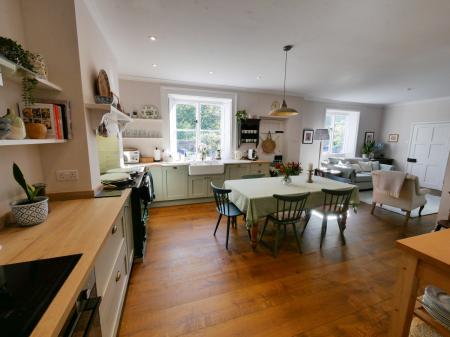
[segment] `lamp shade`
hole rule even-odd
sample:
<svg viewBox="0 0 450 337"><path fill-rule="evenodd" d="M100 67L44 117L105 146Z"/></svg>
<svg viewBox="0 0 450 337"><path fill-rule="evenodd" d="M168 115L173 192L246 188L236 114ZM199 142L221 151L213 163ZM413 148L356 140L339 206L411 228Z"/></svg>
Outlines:
<svg viewBox="0 0 450 337"><path fill-rule="evenodd" d="M329 130L327 129L316 129L314 133L313 139L316 140L328 140L330 139Z"/></svg>
<svg viewBox="0 0 450 337"><path fill-rule="evenodd" d="M298 115L298 113L295 109L291 108L288 107L285 100L283 98L283 102L281 107L277 109L273 110L268 114L271 116L282 116L280 117L289 116L293 116Z"/></svg>

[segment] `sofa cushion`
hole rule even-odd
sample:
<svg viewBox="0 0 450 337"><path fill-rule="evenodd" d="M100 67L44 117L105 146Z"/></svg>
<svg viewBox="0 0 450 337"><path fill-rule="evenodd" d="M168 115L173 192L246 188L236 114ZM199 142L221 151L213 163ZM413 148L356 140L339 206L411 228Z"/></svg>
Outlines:
<svg viewBox="0 0 450 337"><path fill-rule="evenodd" d="M371 172L361 172L356 174L354 181L355 179L355 182L370 182L372 181L372 177Z"/></svg>
<svg viewBox="0 0 450 337"><path fill-rule="evenodd" d="M367 172L371 172L372 170L372 164L369 162L365 162L362 161L358 162L358 163L361 168L361 171Z"/></svg>
<svg viewBox="0 0 450 337"><path fill-rule="evenodd" d="M393 165L384 164L380 164L380 170L385 171L393 171Z"/></svg>
<svg viewBox="0 0 450 337"><path fill-rule="evenodd" d="M355 170L356 173L361 172L361 168L359 164L350 164L350 167Z"/></svg>
<svg viewBox="0 0 450 337"><path fill-rule="evenodd" d="M380 170L380 165L379 161L371 161L372 169L372 171L379 170Z"/></svg>
<svg viewBox="0 0 450 337"><path fill-rule="evenodd" d="M342 158L330 157L328 159L329 164L338 164L341 159Z"/></svg>

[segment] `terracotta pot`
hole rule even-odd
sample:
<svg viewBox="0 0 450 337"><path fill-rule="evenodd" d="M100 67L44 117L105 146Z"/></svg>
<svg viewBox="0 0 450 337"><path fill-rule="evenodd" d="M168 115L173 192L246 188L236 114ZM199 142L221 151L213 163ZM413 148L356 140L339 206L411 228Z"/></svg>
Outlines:
<svg viewBox="0 0 450 337"><path fill-rule="evenodd" d="M38 123L27 123L25 126L28 137L32 139L45 139L47 136L47 128L44 124Z"/></svg>

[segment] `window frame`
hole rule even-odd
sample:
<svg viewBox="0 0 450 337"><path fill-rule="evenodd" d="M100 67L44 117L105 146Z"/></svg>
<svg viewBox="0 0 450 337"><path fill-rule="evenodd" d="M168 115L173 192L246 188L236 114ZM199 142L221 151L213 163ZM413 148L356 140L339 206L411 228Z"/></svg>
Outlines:
<svg viewBox="0 0 450 337"><path fill-rule="evenodd" d="M170 119L169 125L170 139L170 145L171 153L178 155L177 131L183 131L189 129L178 129L176 122L176 106L179 104L195 105L196 117L195 140L195 156L198 152L198 147L201 142L202 129L201 128L201 105L215 105L221 107L220 149L224 158L230 156L233 144L232 141L233 120L232 119L235 101L231 94L223 95L213 95L209 93L206 95L201 95L190 93L186 95L183 93L168 93L167 96L168 107ZM203 130L206 131L214 131L214 130Z"/></svg>
<svg viewBox="0 0 450 337"><path fill-rule="evenodd" d="M322 143L322 153L328 156L332 156L334 155L339 156L346 155L351 156L355 156L356 152L357 141L359 129L359 125L360 111L352 110L335 109L331 108L327 108L325 114L324 126L326 127L326 120L328 116L332 116L332 127L329 128L330 138L328 142L328 152L324 148L327 143ZM341 152L332 152L333 147L332 145L334 140L335 134L335 130L336 116L345 116L347 120L345 124L344 138ZM351 131L348 130L355 130L354 133Z"/></svg>

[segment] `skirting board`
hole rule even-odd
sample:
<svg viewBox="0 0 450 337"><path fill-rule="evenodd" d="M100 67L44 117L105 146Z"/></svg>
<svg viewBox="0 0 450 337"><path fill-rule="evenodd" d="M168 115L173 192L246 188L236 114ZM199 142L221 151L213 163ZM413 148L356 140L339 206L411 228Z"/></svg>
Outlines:
<svg viewBox="0 0 450 337"><path fill-rule="evenodd" d="M173 206L184 205L202 203L214 202L214 198L213 197L209 197L210 198L185 199L167 201L156 201L151 204L151 208L156 208L160 207Z"/></svg>

